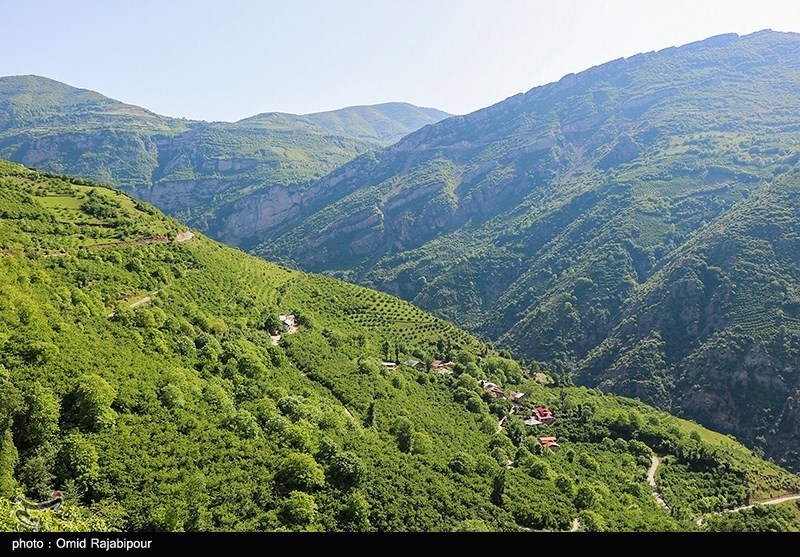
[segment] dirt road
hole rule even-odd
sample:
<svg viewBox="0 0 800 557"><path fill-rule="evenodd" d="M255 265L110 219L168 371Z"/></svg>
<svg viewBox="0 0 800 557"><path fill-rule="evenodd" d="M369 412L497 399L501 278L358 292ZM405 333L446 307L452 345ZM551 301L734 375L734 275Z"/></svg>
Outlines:
<svg viewBox="0 0 800 557"><path fill-rule="evenodd" d="M651 487L653 496L658 504L670 511L670 509L661 496L660 491L655 482L655 474L656 470L660 464L660 459L654 455L651 458L651 465L647 473L647 482Z"/></svg>

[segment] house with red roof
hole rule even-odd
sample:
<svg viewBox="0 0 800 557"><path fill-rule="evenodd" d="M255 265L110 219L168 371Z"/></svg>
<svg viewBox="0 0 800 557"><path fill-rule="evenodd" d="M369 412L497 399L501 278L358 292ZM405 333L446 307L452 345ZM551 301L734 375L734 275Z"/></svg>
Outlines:
<svg viewBox="0 0 800 557"><path fill-rule="evenodd" d="M552 424L555 420L555 418L551 411L546 407L538 406L534 408L532 417L543 423L548 425Z"/></svg>

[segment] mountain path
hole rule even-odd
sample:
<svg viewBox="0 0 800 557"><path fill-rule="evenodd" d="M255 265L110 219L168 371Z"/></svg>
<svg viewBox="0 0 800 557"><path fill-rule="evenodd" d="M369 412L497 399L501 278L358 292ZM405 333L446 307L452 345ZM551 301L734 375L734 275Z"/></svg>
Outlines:
<svg viewBox="0 0 800 557"><path fill-rule="evenodd" d="M651 487L653 496L656 500L657 503L669 511L670 507L665 502L661 496L661 493L655 481L655 474L657 469L660 464L660 459L655 455L651 455L651 465L647 473L647 482Z"/></svg>
<svg viewBox="0 0 800 557"><path fill-rule="evenodd" d="M157 290L144 297L130 304L129 303L129 308L133 309L141 305L151 302L154 297L159 294L160 290ZM108 314L109 319L110 318L115 316L115 312L112 312Z"/></svg>
<svg viewBox="0 0 800 557"><path fill-rule="evenodd" d="M750 504L737 507L730 509L726 509L717 513L709 513L713 515L716 514L732 513L750 509L760 505L775 505L795 500L800 500L800 494L796 494L794 495L788 495L765 500L754 502ZM703 517L701 517L696 520L697 525L702 525L704 521Z"/></svg>

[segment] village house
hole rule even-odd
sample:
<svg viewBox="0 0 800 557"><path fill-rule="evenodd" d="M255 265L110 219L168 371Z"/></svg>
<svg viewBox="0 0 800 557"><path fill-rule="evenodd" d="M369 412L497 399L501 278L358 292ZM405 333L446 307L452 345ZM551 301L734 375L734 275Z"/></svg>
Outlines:
<svg viewBox="0 0 800 557"><path fill-rule="evenodd" d="M444 367L450 368L454 366L454 363L451 361L445 362L441 360L434 360L431 364L431 366L435 369L440 369Z"/></svg>
<svg viewBox="0 0 800 557"><path fill-rule="evenodd" d="M479 383L483 388L484 390L490 393L493 398L505 398L504 392L494 383L487 381L483 380Z"/></svg>
<svg viewBox="0 0 800 557"><path fill-rule="evenodd" d="M556 452L560 450L560 445L556 441L556 437L550 436L539 437L539 442L542 447L551 451Z"/></svg>
<svg viewBox="0 0 800 557"><path fill-rule="evenodd" d="M384 366L385 366L387 370L393 372L397 370L397 364L393 362L382 362Z"/></svg>
<svg viewBox="0 0 800 557"><path fill-rule="evenodd" d="M511 391L509 393L509 399L514 403L518 404L522 403L522 402L526 396L526 394L521 392Z"/></svg>
<svg viewBox="0 0 800 557"><path fill-rule="evenodd" d="M551 411L547 408L542 406L536 406L533 411L533 417L542 423L550 425L555 421L555 418Z"/></svg>
<svg viewBox="0 0 800 557"><path fill-rule="evenodd" d="M421 371L424 369L424 365L419 360L411 359L410 359L403 362L403 365L410 367L416 370Z"/></svg>
<svg viewBox="0 0 800 557"><path fill-rule="evenodd" d="M452 368L455 364L451 361L445 362L441 360L435 360L431 363L431 367L440 375L452 375L453 373Z"/></svg>
<svg viewBox="0 0 800 557"><path fill-rule="evenodd" d="M278 317L283 324L287 332L289 332L296 327L295 315L291 314L287 315L282 314Z"/></svg>
<svg viewBox="0 0 800 557"><path fill-rule="evenodd" d="M528 426L535 426L542 425L543 423L535 417L531 416L530 418L524 420L524 424Z"/></svg>

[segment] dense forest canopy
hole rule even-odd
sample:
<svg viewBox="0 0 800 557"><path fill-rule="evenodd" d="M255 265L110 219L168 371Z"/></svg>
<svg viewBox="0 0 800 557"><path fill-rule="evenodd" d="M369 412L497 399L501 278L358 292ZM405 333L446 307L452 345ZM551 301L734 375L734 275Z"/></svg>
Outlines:
<svg viewBox="0 0 800 557"><path fill-rule="evenodd" d="M60 514L43 513L44 530L312 530L442 531L595 530L791 529L800 526L794 506L728 520L713 513L800 489L800 479L757 456L733 440L634 401L550 378L531 361L524 366L460 329L392 296L328 278L285 269L194 234L148 205L99 184L30 170L0 161L0 529L23 529L11 516L16 494L38 502L61 489L66 504ZM663 460L655 473L670 511L657 503L646 480L654 452ZM554 423L529 426L524 423L542 405L555 414ZM555 437L561 450L544 449L539 437ZM511 401L512 391L526 395Z"/></svg>

